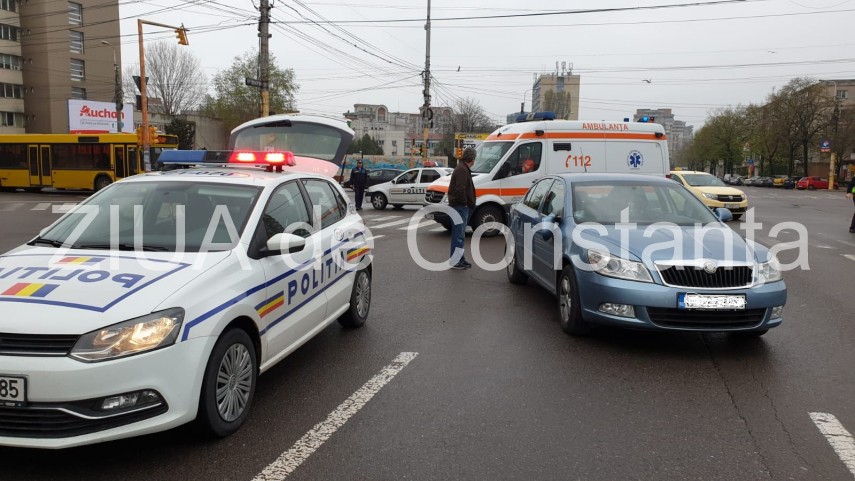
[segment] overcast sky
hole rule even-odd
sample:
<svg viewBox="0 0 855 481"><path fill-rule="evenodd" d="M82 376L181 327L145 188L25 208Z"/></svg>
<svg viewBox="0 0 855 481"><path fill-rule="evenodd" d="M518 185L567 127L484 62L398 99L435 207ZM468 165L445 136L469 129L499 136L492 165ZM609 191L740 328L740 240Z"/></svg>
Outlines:
<svg viewBox="0 0 855 481"><path fill-rule="evenodd" d="M504 124L506 113L518 111L523 98L530 109L532 75L554 71L556 61L572 64L574 73L581 75L580 120L621 120L640 108L673 108L677 118L699 127L714 108L762 101L773 90L797 75L826 79L855 78L855 0L750 0L729 2L694 0L629 1L617 0L432 0L431 64L433 105L448 105L458 98L474 98L493 119ZM304 113L339 116L358 103L385 104L391 111L416 112L423 102L420 74L425 64L425 21L428 0L275 0L272 9L271 50L281 67L294 69L299 87L296 106ZM189 29L190 51L199 57L208 77L232 64L233 57L257 47L257 0L159 0L143 1L121 0L124 65L138 63L136 18L171 24L183 23ZM161 38L174 39L174 33L146 26L146 42ZM622 11L542 15L549 12L630 8ZM485 16L523 14L528 16L492 19ZM471 17L463 20L442 20L453 17Z"/></svg>

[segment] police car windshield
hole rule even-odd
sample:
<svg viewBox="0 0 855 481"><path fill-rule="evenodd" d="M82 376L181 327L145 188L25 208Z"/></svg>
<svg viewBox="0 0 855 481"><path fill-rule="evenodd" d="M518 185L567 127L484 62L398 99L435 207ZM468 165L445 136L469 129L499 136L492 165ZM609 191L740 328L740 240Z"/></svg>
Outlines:
<svg viewBox="0 0 855 481"><path fill-rule="evenodd" d="M722 181L715 176L707 174L683 174L683 177L690 186L727 186Z"/></svg>
<svg viewBox="0 0 855 481"><path fill-rule="evenodd" d="M626 222L631 224L648 225L655 223L668 223L680 226L715 223L717 219L709 209L687 190L676 184L652 184L640 182L580 182L573 184L573 218L577 224L588 222L606 225L611 225Z"/></svg>
<svg viewBox="0 0 855 481"><path fill-rule="evenodd" d="M496 165L507 152L513 144L513 142L484 142L476 148L477 154L475 163L471 170L474 173L490 173Z"/></svg>
<svg viewBox="0 0 855 481"><path fill-rule="evenodd" d="M234 133L232 137L232 142L234 150L269 151L291 151L297 156L308 157L331 161L335 160L344 140L343 132L335 128L321 124L292 122L288 121L273 123L269 125L260 125L247 127Z"/></svg>
<svg viewBox="0 0 855 481"><path fill-rule="evenodd" d="M72 248L81 248L183 252L215 251L230 250L238 242L260 192L258 187L216 183L166 181L162 182L136 182L116 184L79 206L41 236Z"/></svg>

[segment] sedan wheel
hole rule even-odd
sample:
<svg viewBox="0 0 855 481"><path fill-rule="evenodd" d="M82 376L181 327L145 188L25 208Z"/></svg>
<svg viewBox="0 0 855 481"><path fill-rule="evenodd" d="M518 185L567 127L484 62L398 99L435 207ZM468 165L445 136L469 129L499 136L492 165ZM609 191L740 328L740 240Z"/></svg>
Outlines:
<svg viewBox="0 0 855 481"><path fill-rule="evenodd" d="M590 327L582 318L581 306L576 283L574 270L572 265L568 264L562 270L558 278L558 289L560 324L562 329L570 335L579 336L590 333Z"/></svg>

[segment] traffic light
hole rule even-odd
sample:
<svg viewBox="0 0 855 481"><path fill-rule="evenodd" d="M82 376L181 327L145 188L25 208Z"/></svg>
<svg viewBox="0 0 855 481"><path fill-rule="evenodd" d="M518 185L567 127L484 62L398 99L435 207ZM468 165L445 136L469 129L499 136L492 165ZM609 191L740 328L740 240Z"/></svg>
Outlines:
<svg viewBox="0 0 855 481"><path fill-rule="evenodd" d="M155 143L158 137L157 130L158 129L154 126L149 126L149 143Z"/></svg>
<svg viewBox="0 0 855 481"><path fill-rule="evenodd" d="M179 45L189 45L189 42L187 36L187 30L183 25L179 28L175 30Z"/></svg>

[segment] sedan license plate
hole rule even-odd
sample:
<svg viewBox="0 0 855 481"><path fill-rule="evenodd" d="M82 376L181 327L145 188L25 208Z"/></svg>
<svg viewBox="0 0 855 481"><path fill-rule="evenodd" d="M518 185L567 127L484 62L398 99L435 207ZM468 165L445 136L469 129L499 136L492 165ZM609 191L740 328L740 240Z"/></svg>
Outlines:
<svg viewBox="0 0 855 481"><path fill-rule="evenodd" d="M26 401L26 379L21 377L0 376L0 406L6 406L19 407L24 405Z"/></svg>
<svg viewBox="0 0 855 481"><path fill-rule="evenodd" d="M740 208L740 204L725 204L725 208L730 209L736 209Z"/></svg>
<svg viewBox="0 0 855 481"><path fill-rule="evenodd" d="M744 310L746 307L746 300L744 295L707 295L683 293L678 295L678 307L681 309L694 309L717 310L727 309L730 310Z"/></svg>

